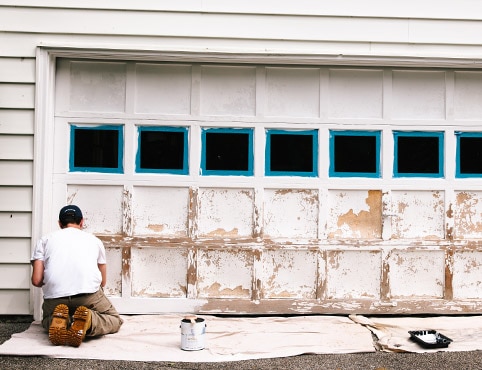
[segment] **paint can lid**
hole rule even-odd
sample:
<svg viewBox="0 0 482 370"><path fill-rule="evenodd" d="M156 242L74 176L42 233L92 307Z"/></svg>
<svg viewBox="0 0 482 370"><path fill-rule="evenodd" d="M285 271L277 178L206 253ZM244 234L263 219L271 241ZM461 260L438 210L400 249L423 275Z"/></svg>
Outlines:
<svg viewBox="0 0 482 370"><path fill-rule="evenodd" d="M203 318L199 318L195 315L186 315L182 320L182 322L187 323L187 322L191 322L192 324L197 323L204 322L204 320Z"/></svg>

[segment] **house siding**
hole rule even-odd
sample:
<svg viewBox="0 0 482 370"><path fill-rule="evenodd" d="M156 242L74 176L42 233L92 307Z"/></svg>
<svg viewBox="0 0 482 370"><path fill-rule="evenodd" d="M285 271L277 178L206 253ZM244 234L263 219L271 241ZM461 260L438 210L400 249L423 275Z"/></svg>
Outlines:
<svg viewBox="0 0 482 370"><path fill-rule="evenodd" d="M0 286L0 314L31 314L30 297L30 262L29 264L32 226L32 204L34 119L35 59L31 58L5 57L0 57L0 269L3 282Z"/></svg>
<svg viewBox="0 0 482 370"><path fill-rule="evenodd" d="M480 67L482 46L482 5L472 1L460 1L455 8L446 3L431 1L422 3L413 1L393 4L383 1L341 1L328 4L299 1L295 3L282 3L275 1L264 1L253 3L242 1L145 1L81 1L8 1L0 1L0 118L0 278L0 314L28 314L33 312L29 280L30 270L29 258L32 245L33 216L34 164L35 91L37 79L35 74L37 48L44 46L71 48L100 48L138 51L142 53L166 52L177 51L176 58L182 58L183 52L210 52L210 61L216 61L216 53L246 55L299 55L298 64L323 64L322 56L330 56L328 63L350 64L350 60L362 61L366 58L382 56L387 60L394 59L394 66L409 57L413 67L425 67L430 58L445 58L448 66L452 60L464 59L466 67ZM403 287L399 286L399 294L404 295Z"/></svg>

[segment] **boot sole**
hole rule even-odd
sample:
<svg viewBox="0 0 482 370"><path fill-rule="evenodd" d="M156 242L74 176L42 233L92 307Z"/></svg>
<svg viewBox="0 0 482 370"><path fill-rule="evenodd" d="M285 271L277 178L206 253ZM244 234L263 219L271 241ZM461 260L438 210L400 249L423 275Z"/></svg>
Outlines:
<svg viewBox="0 0 482 370"><path fill-rule="evenodd" d="M65 344L68 336L67 328L68 324L69 310L67 306L62 304L55 307L51 324L49 328L49 339L52 344L57 345L61 345Z"/></svg>
<svg viewBox="0 0 482 370"><path fill-rule="evenodd" d="M91 314L90 310L83 306L79 306L76 310L73 317L73 322L68 332L68 345L75 347L79 347L85 337L87 331L91 325Z"/></svg>

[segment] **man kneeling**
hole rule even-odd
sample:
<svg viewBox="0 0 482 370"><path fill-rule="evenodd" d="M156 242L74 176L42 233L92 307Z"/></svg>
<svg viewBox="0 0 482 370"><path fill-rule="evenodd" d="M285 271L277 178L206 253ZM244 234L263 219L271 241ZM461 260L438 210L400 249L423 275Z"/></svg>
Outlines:
<svg viewBox="0 0 482 370"><path fill-rule="evenodd" d="M42 326L48 330L50 342L55 345L67 345L78 347L86 336L98 336L118 332L123 322L118 313L103 291L106 281L106 260L105 249L101 240L89 233L82 231L84 221L81 210L76 205L68 205L59 210L59 230L43 237L38 241L32 255L31 262L33 266L32 277L32 284L37 287L41 287L44 295Z"/></svg>

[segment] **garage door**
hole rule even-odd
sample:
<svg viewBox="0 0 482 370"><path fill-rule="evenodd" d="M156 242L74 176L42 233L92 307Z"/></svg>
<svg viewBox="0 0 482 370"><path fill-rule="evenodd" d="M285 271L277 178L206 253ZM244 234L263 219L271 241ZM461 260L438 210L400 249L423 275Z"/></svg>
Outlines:
<svg viewBox="0 0 482 370"><path fill-rule="evenodd" d="M482 77L481 71L262 65L232 65L122 61L58 60L57 71L53 148L42 148L45 154L53 152L51 176L54 210L69 202L79 205L85 213L86 229L102 238L108 252L108 294L122 313L168 312L279 313L441 313L475 312L481 309L482 231L482 153L481 107Z"/></svg>

